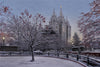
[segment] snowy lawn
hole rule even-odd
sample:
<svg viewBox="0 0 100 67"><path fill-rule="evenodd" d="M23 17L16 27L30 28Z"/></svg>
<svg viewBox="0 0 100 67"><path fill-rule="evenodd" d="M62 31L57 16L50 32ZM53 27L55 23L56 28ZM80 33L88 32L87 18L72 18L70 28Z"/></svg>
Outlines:
<svg viewBox="0 0 100 67"><path fill-rule="evenodd" d="M31 56L20 56L16 57L0 57L0 67L84 67L82 66L77 63L65 60L61 59L54 58L44 57L35 57L35 62L30 62L31 58Z"/></svg>

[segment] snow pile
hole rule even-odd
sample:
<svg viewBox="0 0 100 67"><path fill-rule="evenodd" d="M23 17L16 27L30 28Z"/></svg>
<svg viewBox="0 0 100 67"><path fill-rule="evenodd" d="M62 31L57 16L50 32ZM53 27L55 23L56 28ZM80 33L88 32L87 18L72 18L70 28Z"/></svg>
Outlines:
<svg viewBox="0 0 100 67"><path fill-rule="evenodd" d="M22 56L18 56L20 57L0 57L0 67L84 67L82 66L77 63L73 62L61 59L52 58L46 57L35 57L35 62L30 62L31 58L29 55L28 57Z"/></svg>

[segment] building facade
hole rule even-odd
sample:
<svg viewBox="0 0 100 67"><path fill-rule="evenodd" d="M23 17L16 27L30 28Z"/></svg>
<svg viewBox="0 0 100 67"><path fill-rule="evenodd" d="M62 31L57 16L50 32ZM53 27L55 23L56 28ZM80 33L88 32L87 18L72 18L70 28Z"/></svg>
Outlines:
<svg viewBox="0 0 100 67"><path fill-rule="evenodd" d="M49 22L49 26L58 34L63 44L68 45L69 41L70 43L71 35L71 27L67 17L66 19L65 19L62 12L62 8L60 8L60 14L61 15L57 16L54 9L53 12L53 13L51 17Z"/></svg>

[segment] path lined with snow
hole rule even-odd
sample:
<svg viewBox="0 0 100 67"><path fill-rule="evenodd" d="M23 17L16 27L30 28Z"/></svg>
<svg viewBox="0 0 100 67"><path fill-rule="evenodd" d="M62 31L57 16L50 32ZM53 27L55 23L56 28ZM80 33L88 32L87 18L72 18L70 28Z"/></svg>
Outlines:
<svg viewBox="0 0 100 67"><path fill-rule="evenodd" d="M84 67L79 64L74 62L61 59L52 58L46 57L35 57L35 62L30 62L31 58L30 56L21 56L17 57L0 57L0 67Z"/></svg>

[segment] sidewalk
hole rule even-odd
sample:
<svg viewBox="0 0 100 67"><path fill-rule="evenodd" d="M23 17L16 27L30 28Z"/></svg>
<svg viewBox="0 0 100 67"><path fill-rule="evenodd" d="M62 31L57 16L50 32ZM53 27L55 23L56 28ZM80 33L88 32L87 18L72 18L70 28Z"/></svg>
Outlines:
<svg viewBox="0 0 100 67"><path fill-rule="evenodd" d="M60 59L47 57L35 57L35 62L30 62L31 58L31 56L20 56L16 57L0 57L0 67L85 67L80 65L80 64L67 60Z"/></svg>

